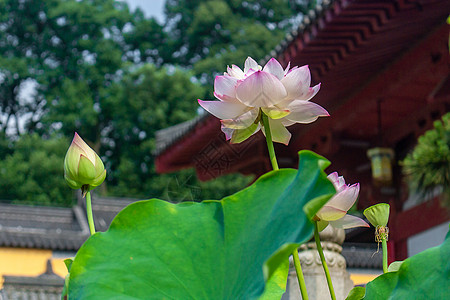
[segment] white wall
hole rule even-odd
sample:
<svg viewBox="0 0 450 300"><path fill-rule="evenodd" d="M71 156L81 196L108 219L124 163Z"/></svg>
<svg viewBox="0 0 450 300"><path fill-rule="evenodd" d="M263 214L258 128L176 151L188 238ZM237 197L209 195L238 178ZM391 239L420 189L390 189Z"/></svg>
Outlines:
<svg viewBox="0 0 450 300"><path fill-rule="evenodd" d="M439 245L443 242L446 235L449 230L449 226L450 222L446 222L440 225L439 225L420 233L408 238L407 242L408 252L408 257L412 256L429 248L434 247Z"/></svg>

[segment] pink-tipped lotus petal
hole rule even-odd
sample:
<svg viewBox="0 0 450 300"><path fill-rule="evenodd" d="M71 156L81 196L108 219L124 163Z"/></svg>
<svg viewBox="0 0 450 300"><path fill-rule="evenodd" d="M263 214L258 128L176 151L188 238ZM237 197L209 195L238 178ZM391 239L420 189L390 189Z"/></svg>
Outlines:
<svg viewBox="0 0 450 300"><path fill-rule="evenodd" d="M284 77L284 73L285 73L282 67L278 61L274 58L271 58L264 67L263 70L263 71L271 74L278 78L280 80Z"/></svg>
<svg viewBox="0 0 450 300"><path fill-rule="evenodd" d="M326 205L322 207L316 215L316 216L322 220L327 221L334 221L339 219L345 216L347 211L341 210L334 207L328 206L328 202Z"/></svg>
<svg viewBox="0 0 450 300"><path fill-rule="evenodd" d="M234 131L236 130L234 129L228 128L222 125L221 127L221 131L225 134L226 140L230 140L232 136Z"/></svg>
<svg viewBox="0 0 450 300"><path fill-rule="evenodd" d="M234 65L231 66L233 67L227 67L227 74L230 76L234 77L238 79L244 79L244 73L238 66Z"/></svg>
<svg viewBox="0 0 450 300"><path fill-rule="evenodd" d="M269 124L272 137L272 140L275 142L282 143L286 145L288 145L289 142L291 137L291 133L287 130L280 120L274 120L269 118ZM262 130L264 134L265 135L264 127Z"/></svg>
<svg viewBox="0 0 450 300"><path fill-rule="evenodd" d="M330 225L336 228L346 229L350 228L359 227L370 227L365 221L357 217L350 215L345 215L345 216L339 219L334 221L330 221Z"/></svg>
<svg viewBox="0 0 450 300"><path fill-rule="evenodd" d="M247 112L236 118L232 119L225 119L221 120L222 127L223 126L232 129L244 129L251 126L255 121L258 116L259 110L255 109L254 109Z"/></svg>
<svg viewBox="0 0 450 300"><path fill-rule="evenodd" d="M281 81L285 87L288 94L288 99L304 99L309 90L310 86L311 78L310 72L308 66L303 66L296 69L292 69Z"/></svg>
<svg viewBox="0 0 450 300"><path fill-rule="evenodd" d="M333 184L337 192L339 192L347 188L346 183L345 185L345 180L343 176L339 176L337 172L330 173L327 177Z"/></svg>
<svg viewBox="0 0 450 300"><path fill-rule="evenodd" d="M246 112L249 108L243 104L239 102L233 102L211 101L204 101L199 99L198 101L201 106L207 111L215 116L220 119L231 119L236 118Z"/></svg>
<svg viewBox="0 0 450 300"><path fill-rule="evenodd" d="M260 70L260 67L256 61L250 57L248 57L245 62L244 65L244 73L246 74L252 69L256 71L256 70Z"/></svg>
<svg viewBox="0 0 450 300"><path fill-rule="evenodd" d="M337 172L332 172L334 173L330 173L327 177L333 184L335 187L336 188L338 181L339 176ZM339 184L338 187L340 186Z"/></svg>
<svg viewBox="0 0 450 300"><path fill-rule="evenodd" d="M308 91L301 97L295 99L302 100L309 100L315 96L318 92L320 89L321 84L320 83L312 87L308 88Z"/></svg>
<svg viewBox="0 0 450 300"><path fill-rule="evenodd" d="M227 101L224 99L231 98L235 98L236 96L236 87L238 80L237 78L229 76L216 76L214 84L214 90L216 97L225 101Z"/></svg>
<svg viewBox="0 0 450 300"><path fill-rule="evenodd" d="M226 95L220 95L215 92L213 93L215 97L221 101L226 102L231 102L231 103L235 102L239 103L241 102L237 99L232 97L230 97Z"/></svg>
<svg viewBox="0 0 450 300"><path fill-rule="evenodd" d="M237 98L246 105L253 107L267 107L275 105L284 99L287 94L285 89L281 82L273 75L262 71L258 71L248 77L237 87L236 92Z"/></svg>
<svg viewBox="0 0 450 300"><path fill-rule="evenodd" d="M274 119L280 119L286 116L290 113L290 111L286 109L280 109L274 106L275 107L263 107L262 110L269 118Z"/></svg>
<svg viewBox="0 0 450 300"><path fill-rule="evenodd" d="M347 212L353 205L356 201L357 200L360 188L359 184L358 183L348 187L341 191L336 193L326 204L326 206L334 207L334 208Z"/></svg>
<svg viewBox="0 0 450 300"><path fill-rule="evenodd" d="M324 108L319 105L312 102L301 100L295 100L286 108L292 112L286 116L286 119L293 121L297 123L302 123L306 124L315 121L318 117L323 116L329 116L329 114Z"/></svg>
<svg viewBox="0 0 450 300"><path fill-rule="evenodd" d="M319 82L319 84L313 87L307 89L304 94L298 95L297 94L297 98L290 97L293 95L290 95L284 100L277 104L277 107L282 108L286 108L294 101L298 100L307 101L314 97L318 92L320 89L321 84Z"/></svg>
<svg viewBox="0 0 450 300"><path fill-rule="evenodd" d="M85 142L77 133L76 131L73 139L72 142L72 143L78 147L80 151L80 154L84 154L89 160L91 163L95 164L96 158L96 154Z"/></svg>

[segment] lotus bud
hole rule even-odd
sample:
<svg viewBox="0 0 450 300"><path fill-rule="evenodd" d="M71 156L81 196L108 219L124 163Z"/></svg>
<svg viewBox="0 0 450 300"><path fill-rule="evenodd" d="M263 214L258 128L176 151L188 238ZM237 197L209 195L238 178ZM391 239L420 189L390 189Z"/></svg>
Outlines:
<svg viewBox="0 0 450 300"><path fill-rule="evenodd" d="M106 171L102 161L95 151L89 147L76 132L73 140L66 154L64 162L64 176L67 183L72 189L77 189L81 188L83 196L89 191L100 185L104 180L106 176Z"/></svg>

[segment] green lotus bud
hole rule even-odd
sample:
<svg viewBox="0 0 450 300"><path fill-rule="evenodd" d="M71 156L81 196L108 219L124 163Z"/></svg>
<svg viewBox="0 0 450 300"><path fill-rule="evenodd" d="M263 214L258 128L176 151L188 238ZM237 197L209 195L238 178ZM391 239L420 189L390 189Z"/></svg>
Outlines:
<svg viewBox="0 0 450 300"><path fill-rule="evenodd" d="M364 210L363 214L364 214L369 221L374 227L381 226L387 226L388 221L389 217L389 212L390 208L389 204L384 203L380 203L375 205L374 205Z"/></svg>
<svg viewBox="0 0 450 300"><path fill-rule="evenodd" d="M64 176L67 183L72 189L82 189L83 196L89 191L93 189L102 183L106 176L106 171L100 158L81 138L76 132L75 135L65 157L64 164Z"/></svg>

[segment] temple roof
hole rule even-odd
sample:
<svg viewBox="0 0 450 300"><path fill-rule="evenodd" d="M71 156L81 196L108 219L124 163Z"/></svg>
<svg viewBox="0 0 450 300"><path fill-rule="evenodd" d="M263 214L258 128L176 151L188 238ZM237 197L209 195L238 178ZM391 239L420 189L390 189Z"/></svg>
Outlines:
<svg viewBox="0 0 450 300"><path fill-rule="evenodd" d="M56 300L60 299L64 284L64 279L53 272L51 261L48 259L46 271L42 274L36 277L22 276L3 276L4 281L3 283L3 287L0 291L0 299L9 300L17 300L15 299L26 300L30 299L37 300Z"/></svg>
<svg viewBox="0 0 450 300"><path fill-rule="evenodd" d="M349 181L357 180L355 170L363 176L370 177L370 164L366 155L367 149L381 144L405 150L415 142L415 138L431 127L433 122L450 109L448 37L448 26L445 21L450 10L450 0L412 1L335 0L325 1L308 14L298 28L286 36L285 40L265 59L274 56L284 65L290 62L291 66L308 64L311 71L313 85L322 82L321 91L311 100L329 110L331 117L322 118L311 124L296 124L289 127L292 137L289 146L275 144L280 167L297 167L297 152L301 149L309 149L324 155L332 161L335 168L341 170L353 170ZM189 124L182 134L178 130L176 138L170 138L171 129L166 129L163 141L157 138L157 143L165 143L156 159L156 170L161 173L174 171L194 166L200 179L207 180L229 173L237 172L260 175L271 169L267 157L264 137L259 133L241 144L226 143L218 118L208 115Z"/></svg>
<svg viewBox="0 0 450 300"><path fill-rule="evenodd" d="M84 204L79 204L71 208L48 207L15 205L9 204L0 204L0 247L9 247L32 248L72 251L76 251L89 236L89 231ZM98 231L106 231L112 220L122 208L135 201L135 199L124 199L96 197L94 193L93 198L93 210L95 226ZM79 203L84 203L84 201L79 201Z"/></svg>

